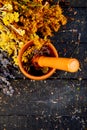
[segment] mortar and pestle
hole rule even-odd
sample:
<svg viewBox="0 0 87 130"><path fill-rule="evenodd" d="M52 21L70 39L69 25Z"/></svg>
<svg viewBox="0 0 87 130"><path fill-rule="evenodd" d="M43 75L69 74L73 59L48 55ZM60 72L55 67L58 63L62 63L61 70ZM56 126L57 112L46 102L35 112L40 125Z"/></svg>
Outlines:
<svg viewBox="0 0 87 130"><path fill-rule="evenodd" d="M45 55L41 56L37 56L33 58L32 63L37 65L37 66L41 68L45 67L49 67L50 68L48 72L46 74L40 75L36 74L38 75L35 74L35 75L26 71L24 68L22 60L22 57L24 53L29 47L30 46L34 44L33 41L30 41L24 45L21 49L18 56L18 61L19 67L21 71L27 78L35 80L43 80L49 78L56 70L56 69L65 71L75 73L73 72L77 72L79 68L79 61L77 59L73 58L62 58L58 56L58 53L55 47L50 43L47 44L48 47L51 52L51 56L43 56Z"/></svg>

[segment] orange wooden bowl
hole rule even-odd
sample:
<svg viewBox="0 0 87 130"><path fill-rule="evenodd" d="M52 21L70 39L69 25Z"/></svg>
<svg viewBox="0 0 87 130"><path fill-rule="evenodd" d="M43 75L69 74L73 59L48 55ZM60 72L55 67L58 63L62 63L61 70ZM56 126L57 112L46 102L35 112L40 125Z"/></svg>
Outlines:
<svg viewBox="0 0 87 130"><path fill-rule="evenodd" d="M50 68L49 72L40 76L36 76L32 75L27 72L26 71L23 66L22 59L23 54L27 49L28 47L34 44L33 41L30 41L24 45L21 49L18 56L18 61L19 67L22 73L28 78L34 80L43 80L48 78L55 72L56 68ZM54 46L50 43L47 44L49 48L52 52L53 57L58 57L58 55L57 51Z"/></svg>

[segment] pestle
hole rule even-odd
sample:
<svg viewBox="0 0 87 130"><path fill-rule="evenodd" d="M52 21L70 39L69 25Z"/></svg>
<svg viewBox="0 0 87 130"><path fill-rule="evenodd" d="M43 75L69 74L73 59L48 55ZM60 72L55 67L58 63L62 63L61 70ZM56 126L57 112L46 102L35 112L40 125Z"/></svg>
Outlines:
<svg viewBox="0 0 87 130"><path fill-rule="evenodd" d="M59 58L61 57L57 58L55 57L51 57L39 56L41 57L37 57L33 59L33 63L36 63L38 66L43 67L47 67L54 68L60 70L71 72L75 72L78 71L79 67L79 61L77 59L73 58Z"/></svg>

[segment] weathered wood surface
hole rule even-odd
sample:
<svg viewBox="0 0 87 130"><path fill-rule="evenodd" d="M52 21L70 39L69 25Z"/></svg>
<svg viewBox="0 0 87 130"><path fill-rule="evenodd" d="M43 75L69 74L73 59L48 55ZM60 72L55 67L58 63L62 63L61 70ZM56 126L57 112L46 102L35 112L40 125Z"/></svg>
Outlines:
<svg viewBox="0 0 87 130"><path fill-rule="evenodd" d="M82 128L84 124L86 127L86 120L83 122L82 123L82 119L87 119L87 114L86 116L87 108L87 85L85 80L80 81L74 80L50 80L51 79L44 81L32 81L32 82L28 80L21 81L21 80L16 81L12 81L12 85L20 91L20 94L15 94L12 98L2 95L1 107L0 116L0 122L1 126L5 128L14 127L14 128L19 127L17 128L22 127L26 128L26 127L34 129L36 129L32 127L39 127L39 123L41 122L42 129L44 127L45 127L46 120L51 124L48 124L47 129L50 127L52 127L52 122L55 122L54 127L56 123L57 127L59 127L58 121L65 117L68 123L69 122L71 119L71 125L72 123L72 119L73 121L77 120L76 124L80 123L79 121L81 120L81 126ZM71 127L67 123L66 127ZM35 120L37 122L32 122L31 120ZM61 128L63 127L62 125Z"/></svg>
<svg viewBox="0 0 87 130"><path fill-rule="evenodd" d="M75 7L77 6L78 7L87 7L87 1L85 0L70 0L70 4Z"/></svg>
<svg viewBox="0 0 87 130"><path fill-rule="evenodd" d="M18 81L12 81L12 86L13 86L19 90L20 90L20 94L16 94L12 97L11 98L3 95L2 98L1 105L2 103L2 108L0 112L1 117L2 116L17 115L27 116L28 115L56 115L56 114L60 116L63 115L67 115L69 116L74 114L86 116L85 109L87 104L86 93L87 88L85 80L80 81L74 80L70 80L70 81L66 79L67 80L49 80L51 79L44 81L32 81L32 82L27 79L22 81L20 80ZM22 82L22 85L21 83Z"/></svg>
<svg viewBox="0 0 87 130"><path fill-rule="evenodd" d="M78 12L75 15L71 12L70 16L75 19L73 21L69 21L66 26L66 27L61 28L61 30L57 33L55 35L52 39L52 41L59 53L59 56L68 57L73 57L78 58L80 62L81 68L77 73L73 74L72 74L57 70L54 74L53 76L46 80L42 81L32 81L28 79L24 78L23 74L18 74L16 70L12 70L11 72L15 77L15 79L11 79L9 78L11 85L15 88L15 92L13 96L11 97L4 95L1 91L0 94L0 130L6 129L9 130L15 129L22 130L20 129L27 130L60 130L64 129L64 130L68 129L73 130L84 130L87 126L87 72L87 33L87 8L74 8L74 11ZM87 6L86 5L87 1L84 5L84 1L83 5ZM78 2L82 2L83 1L78 1Z"/></svg>
<svg viewBox="0 0 87 130"><path fill-rule="evenodd" d="M65 0L66 1L66 4L64 5L68 6L69 4L73 7L87 7L87 0ZM64 0L60 0L58 1L62 1L62 6L63 4L63 2Z"/></svg>

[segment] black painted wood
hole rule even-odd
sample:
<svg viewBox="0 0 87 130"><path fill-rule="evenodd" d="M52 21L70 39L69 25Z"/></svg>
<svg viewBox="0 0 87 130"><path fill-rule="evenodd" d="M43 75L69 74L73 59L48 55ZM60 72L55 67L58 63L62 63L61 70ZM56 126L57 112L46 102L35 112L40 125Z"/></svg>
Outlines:
<svg viewBox="0 0 87 130"><path fill-rule="evenodd" d="M85 80L80 81L74 80L70 80L70 81L66 79L60 80L54 80L36 81L31 81L27 79L23 80L15 81L12 81L12 85L16 90L20 91L20 94L17 93L12 97L11 98L4 95L2 97L0 101L0 105L1 109L0 112L0 116L18 115L22 116L29 115L51 115L53 116L57 114L58 116L67 115L69 116L74 114L86 116L87 98L87 87L86 83L87 83ZM1 97L1 93L0 95Z"/></svg>
<svg viewBox="0 0 87 130"><path fill-rule="evenodd" d="M72 7L87 7L87 1L86 0L59 0L60 1L60 3L62 6L66 6L66 7L70 5L70 6L72 6ZM56 1L56 0L55 0ZM58 0L57 1L58 1Z"/></svg>
<svg viewBox="0 0 87 130"><path fill-rule="evenodd" d="M2 115L0 119L2 120L0 122L1 126L0 124L0 129L13 130L38 130L38 129L43 130L41 129L46 130L60 130L64 129L64 130L68 128L68 129L73 130L73 129L75 130L79 130L83 129L84 130L83 124L86 124L87 127L87 121L86 123L87 118L83 117L78 119L78 116L76 120L75 117L76 116L71 117L67 116L57 117L59 116L54 117L56 116L43 116L45 117L41 116L33 115L31 116L7 116L9 117L5 116L4 117L3 119ZM8 125L7 123L8 120Z"/></svg>
<svg viewBox="0 0 87 130"><path fill-rule="evenodd" d="M83 80L82 81L72 80L56 80L36 81L32 81L26 80L22 81L21 80L17 81L12 81L12 84L16 90L17 89L22 94L15 93L15 95L11 98L4 95L3 95L1 100L0 101L0 109L1 107L0 114L0 124L1 128L11 129L14 128L22 128L26 130L26 129L30 128L34 130L36 129L39 129L39 127L44 128L49 130L55 127L59 127L59 130L61 130L61 128L69 128L69 126L71 130L74 121L77 125L75 128L80 128L84 126L84 124L86 128L87 114L86 116L87 110L87 85L87 81ZM67 124L64 125L60 123L66 122L64 121L67 120ZM47 123L47 126L45 126L45 123ZM19 83L22 82L21 84ZM80 125L82 126L77 126Z"/></svg>
<svg viewBox="0 0 87 130"><path fill-rule="evenodd" d="M87 1L85 0L69 0L71 5L75 7L77 6L78 7L87 7Z"/></svg>

